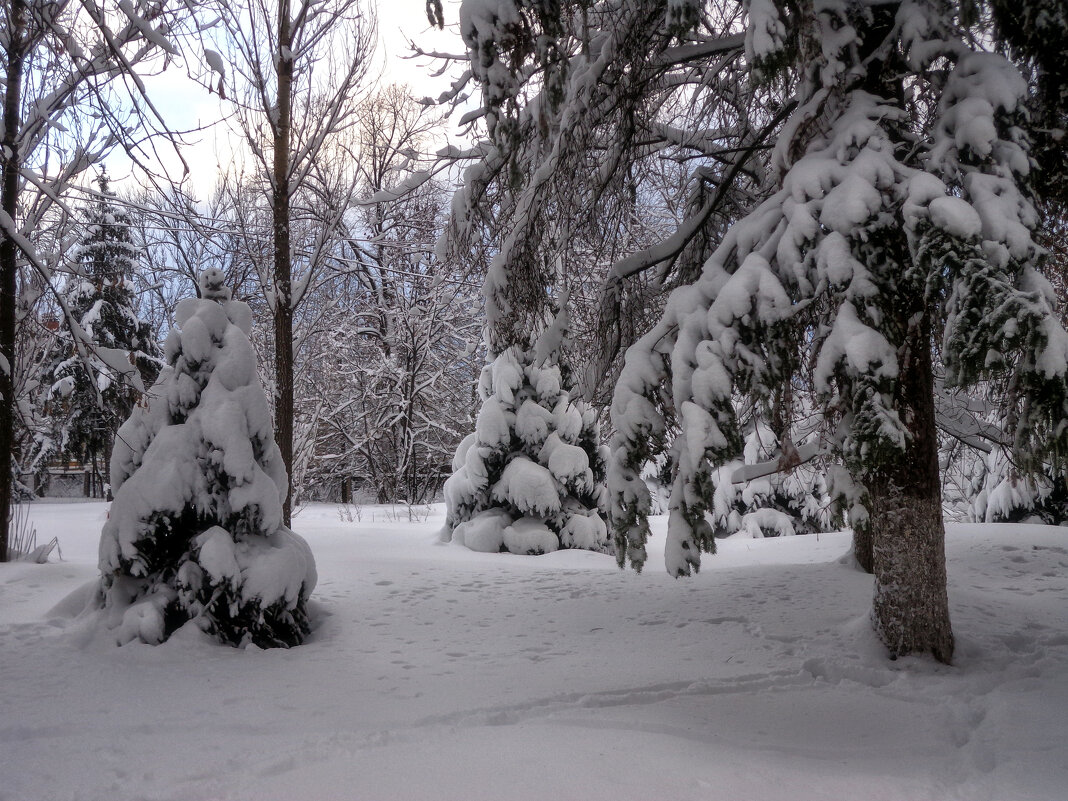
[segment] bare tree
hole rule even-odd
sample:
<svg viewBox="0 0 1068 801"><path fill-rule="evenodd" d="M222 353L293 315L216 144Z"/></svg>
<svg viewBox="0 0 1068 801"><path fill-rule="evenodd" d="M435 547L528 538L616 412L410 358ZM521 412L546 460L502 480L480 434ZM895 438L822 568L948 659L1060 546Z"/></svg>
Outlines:
<svg viewBox="0 0 1068 801"><path fill-rule="evenodd" d="M139 192L131 201L140 212L136 218L140 228L140 238L148 255L143 273L139 275L143 315L159 330L169 329L171 314L178 301L199 291L197 284L199 272L209 267L220 270L235 297L247 302L259 296L258 276L252 261L243 250L234 191L225 179L203 201L175 186L163 192L150 189Z"/></svg>
<svg viewBox="0 0 1068 801"><path fill-rule="evenodd" d="M229 93L237 109L234 119L251 156L251 170L270 211L271 259L254 261L274 325L274 395L276 438L287 470L292 478L293 458L294 314L327 265L332 245L340 231L348 198L338 196L352 191L342 183L324 184L317 163L356 122L359 90L369 64L375 28L374 14L355 0L253 0L240 4L219 0L214 4L226 35L220 45L228 58L209 52L213 68L224 74L228 65L234 72ZM293 242L293 232L303 222L305 241ZM284 503L285 523L290 523L292 492Z"/></svg>
<svg viewBox="0 0 1068 801"><path fill-rule="evenodd" d="M439 491L455 448L472 419L471 389L480 366L476 346L480 329L476 286L457 264L436 258L434 245L444 228L448 197L444 186L419 169L422 153L441 127L441 116L421 109L403 87L392 86L368 99L361 108L354 146L359 149L358 174L363 201L347 216L351 235L342 266L347 274L324 295L324 313L314 335L333 356L329 365L307 363L301 390L309 401L303 423L318 430L315 438L304 438L315 450L315 474L341 483L343 497L349 479L358 476L380 501L423 502Z"/></svg>
<svg viewBox="0 0 1068 801"><path fill-rule="evenodd" d="M146 96L138 71L162 69L177 51L171 41L189 15L186 4L178 11L165 0L136 0L109 11L91 0L44 3L9 0L0 17L0 54L4 75L2 123L0 133L0 397L0 560L6 559L16 401L16 329L21 270L28 265L47 286L62 248L39 252L33 243L43 222L56 217L55 206L64 206L64 197L77 177L121 142L134 159L140 161L152 130L160 131L160 116ZM121 359L115 358L112 367L122 375ZM40 286L33 279L26 286Z"/></svg>

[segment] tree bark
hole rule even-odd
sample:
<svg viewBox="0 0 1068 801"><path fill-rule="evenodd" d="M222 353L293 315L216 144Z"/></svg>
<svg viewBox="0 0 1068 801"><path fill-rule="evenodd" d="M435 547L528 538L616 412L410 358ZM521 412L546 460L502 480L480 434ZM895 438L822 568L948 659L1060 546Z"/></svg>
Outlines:
<svg viewBox="0 0 1068 801"><path fill-rule="evenodd" d="M954 644L949 615L937 434L935 424L933 373L929 316L915 309L915 300L909 305L915 316L900 352L901 364L899 410L909 434L903 455L876 473L867 481L870 495L872 562L875 578L872 618L875 630L894 658L914 653L929 653L938 661L949 664L952 660Z"/></svg>
<svg viewBox="0 0 1068 801"><path fill-rule="evenodd" d="M275 297L274 320L275 348L275 435L287 476L287 490L283 505L283 521L287 527L291 524L293 449L293 326L291 245L290 236L290 182L289 178L293 67L289 0L278 0L277 123L274 130L272 207L274 241L274 289Z"/></svg>
<svg viewBox="0 0 1068 801"><path fill-rule="evenodd" d="M110 502L114 500L111 484L110 465L114 442L114 438L107 438L103 444L102 461L102 470L103 496L106 501Z"/></svg>
<svg viewBox="0 0 1068 801"><path fill-rule="evenodd" d="M874 559L871 520L854 526L853 533L853 553L859 567L865 572L870 574L874 573Z"/></svg>
<svg viewBox="0 0 1068 801"><path fill-rule="evenodd" d="M5 233L0 239L0 353L3 357L0 366L0 563L8 559L10 515L13 489L11 467L14 448L14 427L15 407L14 388L16 307L18 252L15 241ZM21 154L18 145L27 17L26 0L11 0L9 21L3 129L3 139L0 145L0 206L12 223L17 219L18 184Z"/></svg>

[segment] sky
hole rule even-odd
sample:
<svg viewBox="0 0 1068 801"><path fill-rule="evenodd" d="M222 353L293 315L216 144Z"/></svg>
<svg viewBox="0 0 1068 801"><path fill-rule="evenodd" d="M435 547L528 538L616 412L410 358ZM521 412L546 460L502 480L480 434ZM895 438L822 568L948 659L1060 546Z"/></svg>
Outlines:
<svg viewBox="0 0 1068 801"><path fill-rule="evenodd" d="M145 79L149 94L171 129L186 130L209 126L187 137L188 145L181 150L190 171L187 183L196 196L203 199L210 194L221 171L231 164L240 145L233 133L223 120L229 112L228 102L188 77L185 66L175 65L161 75ZM454 24L441 32L429 26L421 0L394 0L377 4L379 44L368 83L368 89L383 88L391 84L409 84L416 97L437 96L449 86L449 76L432 77L434 69L427 58L407 58L409 38L427 50L462 52L463 46ZM106 160L115 185L122 186L132 179L132 167L120 152ZM175 155L162 148L165 172L173 179L181 179L182 165ZM458 17L458 2L446 2L446 22L455 23Z"/></svg>

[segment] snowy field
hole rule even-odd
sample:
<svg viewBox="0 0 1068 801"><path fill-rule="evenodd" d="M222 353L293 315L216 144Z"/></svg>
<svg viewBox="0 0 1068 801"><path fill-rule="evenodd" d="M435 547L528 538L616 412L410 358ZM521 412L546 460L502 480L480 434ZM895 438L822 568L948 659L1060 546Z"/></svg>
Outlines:
<svg viewBox="0 0 1068 801"><path fill-rule="evenodd" d="M99 503L33 505L40 542L58 535L64 560L46 565L0 564L0 800L25 801L428 799L578 801L880 799L1047 800L1068 799L1068 529L1033 526L949 526L950 599L959 655L951 669L923 660L885 661L866 623L872 580L843 562L848 535L727 541L696 579L674 581L662 571L662 554L654 553L644 575L619 571L610 557L576 550L537 557L480 554L435 542L441 512L412 522L403 508L363 507L359 521L342 520L335 505L311 506L293 521L315 551L320 579L312 604L316 627L307 645L291 650L235 650L183 632L162 646L111 646L78 611L96 575L96 547L106 507ZM663 550L662 519L652 551Z"/></svg>

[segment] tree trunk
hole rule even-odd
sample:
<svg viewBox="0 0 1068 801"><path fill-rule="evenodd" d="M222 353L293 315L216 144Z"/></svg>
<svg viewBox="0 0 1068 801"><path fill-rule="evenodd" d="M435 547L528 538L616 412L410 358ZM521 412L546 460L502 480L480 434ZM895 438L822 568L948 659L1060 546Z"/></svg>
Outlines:
<svg viewBox="0 0 1068 801"><path fill-rule="evenodd" d="M15 241L7 234L0 237L0 467L0 563L8 559L10 515L13 489L11 467L14 451L14 432L15 400L14 396L15 336L18 253ZM10 0L2 147L0 145L0 207L13 225L17 217L18 183L21 155L18 146L25 38L27 22L27 8L25 0Z"/></svg>
<svg viewBox="0 0 1068 801"><path fill-rule="evenodd" d="M114 443L114 439L108 439L104 442L102 458L103 466L102 470L103 486L104 491L103 495L105 500L109 502L113 501L113 494L111 485L110 466L111 456Z"/></svg>
<svg viewBox="0 0 1068 801"><path fill-rule="evenodd" d="M874 573L874 563L872 529L871 521L853 526L853 553L859 567L866 573Z"/></svg>
<svg viewBox="0 0 1068 801"><path fill-rule="evenodd" d="M291 524L293 451L293 363L292 342L293 318L291 276L290 207L290 183L289 179L293 68L289 0L279 0L278 5L277 124L274 132L272 208L274 239L274 285L275 301L274 316L275 350L275 435L287 476L287 490L283 505L283 521L287 527Z"/></svg>
<svg viewBox="0 0 1068 801"><path fill-rule="evenodd" d="M902 457L873 476L868 483L870 495L872 563L876 577L872 617L875 630L894 658L913 653L928 653L941 663L951 663L954 646L949 614L937 437L935 419L929 318L920 312L921 323L911 326L901 352L901 396L898 408L910 434Z"/></svg>
<svg viewBox="0 0 1068 801"><path fill-rule="evenodd" d="M854 551L859 564L876 575L872 617L874 628L893 658L912 653L928 653L941 662L950 663L954 648L948 608L937 433L935 425L930 313L923 279L907 266L913 261L902 224L872 250L870 264L878 264L888 254L901 273L887 290L893 298L890 308L884 310L886 330L897 346L900 374L894 405L908 433L905 449L892 463L884 463L863 478L869 493L870 524L855 534ZM896 36L901 0L894 0L871 8L871 20L864 28L860 54L867 67L859 87L905 108L905 86L901 77L907 72L896 47L885 47L888 39ZM905 149L912 147L905 131L890 123L887 133Z"/></svg>

